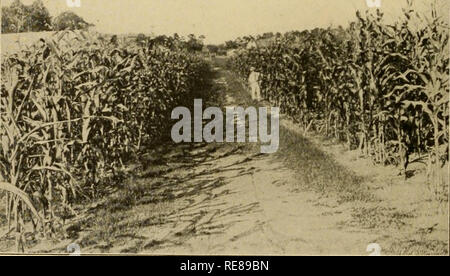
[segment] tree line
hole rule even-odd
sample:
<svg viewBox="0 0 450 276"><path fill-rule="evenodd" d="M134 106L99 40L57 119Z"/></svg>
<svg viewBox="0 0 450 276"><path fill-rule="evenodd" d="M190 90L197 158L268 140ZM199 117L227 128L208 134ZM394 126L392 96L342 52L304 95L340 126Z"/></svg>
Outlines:
<svg viewBox="0 0 450 276"><path fill-rule="evenodd" d="M1 33L8 33L34 32L49 31L76 30L87 28L94 25L87 22L81 17L71 11L66 11L53 18L41 0L36 0L30 5L25 5L19 0L15 0L8 6L2 7L2 23Z"/></svg>

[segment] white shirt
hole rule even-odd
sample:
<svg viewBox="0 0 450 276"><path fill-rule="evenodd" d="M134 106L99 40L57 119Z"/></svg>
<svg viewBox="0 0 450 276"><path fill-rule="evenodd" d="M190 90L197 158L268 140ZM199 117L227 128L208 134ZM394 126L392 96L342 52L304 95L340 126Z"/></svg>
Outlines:
<svg viewBox="0 0 450 276"><path fill-rule="evenodd" d="M253 84L258 83L259 77L260 77L260 73L254 71L252 72L251 72L248 79L249 83Z"/></svg>

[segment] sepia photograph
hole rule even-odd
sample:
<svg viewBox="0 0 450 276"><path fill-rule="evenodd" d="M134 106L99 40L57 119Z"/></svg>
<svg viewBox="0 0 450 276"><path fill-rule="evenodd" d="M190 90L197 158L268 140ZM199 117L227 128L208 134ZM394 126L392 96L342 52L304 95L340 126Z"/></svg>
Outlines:
<svg viewBox="0 0 450 276"><path fill-rule="evenodd" d="M0 183L0 255L55 255L74 256L105 255L184 256L184 261L176 263L175 271L269 271L275 269L270 256L449 256L449 192L450 0L1 0ZM226 255L219 263L205 258Z"/></svg>

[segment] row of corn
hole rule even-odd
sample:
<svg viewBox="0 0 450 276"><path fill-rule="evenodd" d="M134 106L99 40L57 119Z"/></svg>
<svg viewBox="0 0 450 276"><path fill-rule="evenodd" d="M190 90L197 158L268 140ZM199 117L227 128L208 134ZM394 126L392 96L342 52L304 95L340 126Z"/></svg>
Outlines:
<svg viewBox="0 0 450 276"><path fill-rule="evenodd" d="M66 31L47 39L43 39L34 45L17 53L2 58L1 70L0 119L0 190L6 191L6 216L9 233L16 235L17 250L23 250L24 243L31 232L49 237L61 229L64 219L74 215L73 203L82 200L88 200L97 196L105 185L111 185L121 168L143 148L163 141L167 136L172 108L180 105L187 106L192 105L194 95L205 83L203 76L208 69L207 64L197 57L182 53L156 50L150 47L135 45L118 45L82 32L68 40Z"/></svg>
<svg viewBox="0 0 450 276"><path fill-rule="evenodd" d="M447 200L448 179L441 173L447 171L449 143L449 33L448 18L439 17L435 9L427 16L416 13L410 8L403 11L405 15L392 25L384 24L382 12L368 12L363 16L358 12L354 22L345 28L316 29L309 31L287 33L276 40L269 48L255 48L242 51L230 61L231 68L244 78L249 75L249 67L254 66L262 75L261 86L263 96L300 124L305 131L314 130L325 135L346 142L349 149L359 148L363 155L372 157L376 163L399 165L402 174L407 175L408 164L415 160L427 163L428 184L433 186L433 192L442 200Z"/></svg>

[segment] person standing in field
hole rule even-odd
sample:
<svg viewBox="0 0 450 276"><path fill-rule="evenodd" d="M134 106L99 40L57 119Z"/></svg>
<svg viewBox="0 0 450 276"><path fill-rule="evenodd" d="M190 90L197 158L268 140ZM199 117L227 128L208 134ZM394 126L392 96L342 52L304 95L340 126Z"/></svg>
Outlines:
<svg viewBox="0 0 450 276"><path fill-rule="evenodd" d="M248 80L251 91L251 96L254 101L255 99L259 101L261 100L261 94L260 83L260 78L261 74L258 72L256 72L254 67L251 67L250 70L250 74Z"/></svg>

